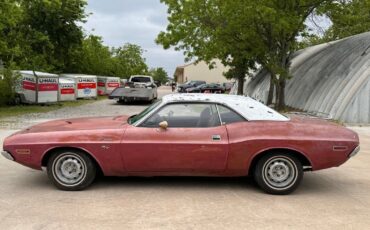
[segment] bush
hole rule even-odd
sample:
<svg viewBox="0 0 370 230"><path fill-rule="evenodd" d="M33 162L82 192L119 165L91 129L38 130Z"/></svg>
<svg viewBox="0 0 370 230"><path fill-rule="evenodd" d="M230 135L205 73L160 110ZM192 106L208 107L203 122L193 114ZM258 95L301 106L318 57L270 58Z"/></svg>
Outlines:
<svg viewBox="0 0 370 230"><path fill-rule="evenodd" d="M13 72L11 70L7 69L3 69L0 73L0 106L10 105L10 104L14 103L15 95L16 97L15 89L17 77L18 76L14 76Z"/></svg>

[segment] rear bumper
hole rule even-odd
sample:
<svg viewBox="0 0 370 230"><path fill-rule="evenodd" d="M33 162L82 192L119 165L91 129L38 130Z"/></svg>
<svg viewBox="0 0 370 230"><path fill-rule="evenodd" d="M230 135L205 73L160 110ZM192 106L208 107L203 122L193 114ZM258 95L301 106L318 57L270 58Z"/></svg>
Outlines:
<svg viewBox="0 0 370 230"><path fill-rule="evenodd" d="M109 96L109 99L112 99L119 100L127 102L140 101L149 101L153 99L153 98L148 97L132 96Z"/></svg>
<svg viewBox="0 0 370 230"><path fill-rule="evenodd" d="M6 151L2 151L1 154L2 155L7 159L13 161L15 160L13 156L8 152Z"/></svg>

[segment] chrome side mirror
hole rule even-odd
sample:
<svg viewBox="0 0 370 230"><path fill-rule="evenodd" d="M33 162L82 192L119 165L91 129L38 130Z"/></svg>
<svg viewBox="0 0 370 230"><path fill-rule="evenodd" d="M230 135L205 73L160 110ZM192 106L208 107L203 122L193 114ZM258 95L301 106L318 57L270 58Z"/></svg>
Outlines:
<svg viewBox="0 0 370 230"><path fill-rule="evenodd" d="M162 129L166 130L168 127L168 122L167 121L163 121L159 123L159 127Z"/></svg>

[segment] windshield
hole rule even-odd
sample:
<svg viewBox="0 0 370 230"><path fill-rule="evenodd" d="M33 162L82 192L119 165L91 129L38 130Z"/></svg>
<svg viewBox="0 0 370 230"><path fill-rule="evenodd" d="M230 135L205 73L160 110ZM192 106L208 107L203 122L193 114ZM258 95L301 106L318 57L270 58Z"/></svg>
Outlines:
<svg viewBox="0 0 370 230"><path fill-rule="evenodd" d="M151 79L148 77L132 77L131 82L144 83L151 82Z"/></svg>
<svg viewBox="0 0 370 230"><path fill-rule="evenodd" d="M162 101L160 100L159 100L153 104L152 105L148 107L140 113L136 115L132 116L128 118L128 123L131 124L135 123L136 122L142 118L153 110L158 106L160 105Z"/></svg>

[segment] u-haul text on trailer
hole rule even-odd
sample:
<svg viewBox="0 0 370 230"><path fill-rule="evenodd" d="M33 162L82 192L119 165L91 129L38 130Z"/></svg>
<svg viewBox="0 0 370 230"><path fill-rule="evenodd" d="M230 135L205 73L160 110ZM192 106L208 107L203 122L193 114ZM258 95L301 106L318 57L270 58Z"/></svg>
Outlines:
<svg viewBox="0 0 370 230"><path fill-rule="evenodd" d="M28 71L18 71L21 77L20 82L21 80L21 87L17 87L17 92L20 98L23 103L41 103L58 102L58 76L54 74L38 72Z"/></svg>
<svg viewBox="0 0 370 230"><path fill-rule="evenodd" d="M119 87L120 87L120 78L116 77L108 77L98 76L98 94L101 95L108 95L115 89Z"/></svg>
<svg viewBox="0 0 370 230"><path fill-rule="evenodd" d="M78 95L83 95L83 97L96 97L97 83L95 79L91 78L81 78L83 77L79 78L78 79L77 87L78 91Z"/></svg>
<svg viewBox="0 0 370 230"><path fill-rule="evenodd" d="M65 74L61 75L61 77L69 79L74 80L76 85L76 98L96 98L97 96L97 77L92 75L71 74L70 74Z"/></svg>
<svg viewBox="0 0 370 230"><path fill-rule="evenodd" d="M76 100L75 90L76 86L75 81L70 79L63 78L59 78L59 100L62 101L71 101Z"/></svg>

